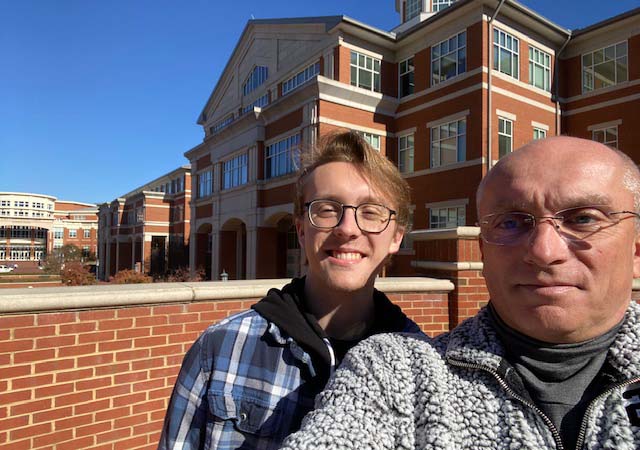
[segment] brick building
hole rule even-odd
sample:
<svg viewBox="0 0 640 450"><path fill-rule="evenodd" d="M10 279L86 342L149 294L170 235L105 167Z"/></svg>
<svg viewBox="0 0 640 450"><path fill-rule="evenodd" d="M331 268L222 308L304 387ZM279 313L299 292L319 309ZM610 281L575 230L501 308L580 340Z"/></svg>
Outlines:
<svg viewBox="0 0 640 450"><path fill-rule="evenodd" d="M106 280L120 270L131 269L155 275L163 275L169 271L188 266L188 242L190 231L190 208L191 190L190 167L186 165L178 168L110 202L99 205L99 264L98 275L100 279Z"/></svg>
<svg viewBox="0 0 640 450"><path fill-rule="evenodd" d="M85 258L97 254L97 235L98 231L97 206L93 204L58 200L54 196L28 193L0 192L0 264L7 265L17 264L21 267L34 267L54 250L68 244L72 244L80 248Z"/></svg>
<svg viewBox="0 0 640 450"><path fill-rule="evenodd" d="M629 153L636 160L640 160L640 150L630 146L640 140L640 8L574 32L554 23L514 0L396 0L395 5L402 23L388 33L344 16L255 20L248 22L198 120L205 133L203 142L185 153L193 170L193 189L190 265L206 267L215 279L224 270L233 278L269 278L295 276L304 269L293 226L292 185L299 153L315 143L318 136L335 129L351 129L361 132L372 145L398 165L412 188L413 229L435 229L475 224L475 192L479 181L500 157L535 138L564 134L599 140ZM408 275L414 272L414 250L408 240L387 273Z"/></svg>

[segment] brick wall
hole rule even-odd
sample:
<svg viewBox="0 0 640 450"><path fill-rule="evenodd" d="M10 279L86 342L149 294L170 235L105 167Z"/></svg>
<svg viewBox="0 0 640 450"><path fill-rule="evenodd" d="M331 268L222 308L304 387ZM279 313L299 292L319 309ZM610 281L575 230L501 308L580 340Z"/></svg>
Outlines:
<svg viewBox="0 0 640 450"><path fill-rule="evenodd" d="M209 325L235 312L246 309L255 302L258 296L250 298L179 302L158 305L104 306L82 309L6 314L0 317L0 446L3 450L36 449L46 450L83 449L105 450L128 449L155 449L172 387L184 354L198 335ZM448 330L447 292L388 292L391 298L428 333L432 335ZM62 298L65 292L76 292L71 288L48 289L50 296ZM123 297L130 297L154 286L134 288L129 295L118 290L113 293ZM112 286L82 290L90 297L93 291L105 294ZM174 298L178 295L155 287L155 295ZM23 290L25 298L42 290ZM201 283L209 287L215 283Z"/></svg>

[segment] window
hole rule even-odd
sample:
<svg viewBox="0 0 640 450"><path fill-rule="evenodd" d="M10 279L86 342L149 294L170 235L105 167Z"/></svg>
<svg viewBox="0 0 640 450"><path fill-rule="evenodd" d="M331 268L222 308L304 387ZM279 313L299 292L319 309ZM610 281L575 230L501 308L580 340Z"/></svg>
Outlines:
<svg viewBox="0 0 640 450"><path fill-rule="evenodd" d="M5 207L9 207L10 205L10 201L8 200L1 200L0 202L0 206Z"/></svg>
<svg viewBox="0 0 640 450"><path fill-rule="evenodd" d="M513 147L513 122L510 120L499 116L498 121L498 132L499 154L499 158L503 157L512 151Z"/></svg>
<svg viewBox="0 0 640 450"><path fill-rule="evenodd" d="M493 69L518 79L519 77L519 40L516 38L498 29L494 28L494 54Z"/></svg>
<svg viewBox="0 0 640 450"><path fill-rule="evenodd" d="M582 55L583 92L587 92L615 85L628 80L628 56L627 41L620 43L596 50L596 51Z"/></svg>
<svg viewBox="0 0 640 450"><path fill-rule="evenodd" d="M268 67L262 66L256 66L249 75L247 79L243 85L243 95L247 95L265 82L268 77Z"/></svg>
<svg viewBox="0 0 640 450"><path fill-rule="evenodd" d="M466 157L466 119L461 119L436 126L431 128L431 167L436 167L448 165L458 162L465 161Z"/></svg>
<svg viewBox="0 0 640 450"><path fill-rule="evenodd" d="M10 260L19 260L25 261L30 259L30 246L11 246L11 251Z"/></svg>
<svg viewBox="0 0 640 450"><path fill-rule="evenodd" d="M299 145L300 137L297 133L284 139L270 145L265 148L265 179L273 178L293 172L297 169L299 157Z"/></svg>
<svg viewBox="0 0 640 450"><path fill-rule="evenodd" d="M231 114L230 114L220 121L216 123L212 126L210 128L210 134L214 134L220 131L228 126L234 121L234 117L233 113Z"/></svg>
<svg viewBox="0 0 640 450"><path fill-rule="evenodd" d="M59 228L54 228L53 232L54 238L55 239L63 239L63 229Z"/></svg>
<svg viewBox="0 0 640 450"><path fill-rule="evenodd" d="M85 229L83 230L84 234L84 238L87 239L91 237L91 230L89 229Z"/></svg>
<svg viewBox="0 0 640 450"><path fill-rule="evenodd" d="M83 246L82 249L82 257L85 258L89 257L89 255L90 251L89 246Z"/></svg>
<svg viewBox="0 0 640 450"><path fill-rule="evenodd" d="M198 198L202 198L208 196L212 194L212 170L208 170L198 174Z"/></svg>
<svg viewBox="0 0 640 450"><path fill-rule="evenodd" d="M413 57L412 57L400 62L399 66L400 94L400 98L414 93L414 61Z"/></svg>
<svg viewBox="0 0 640 450"><path fill-rule="evenodd" d="M411 236L407 233L403 236L403 240L402 240L400 245L400 249L411 250L412 250L413 246L413 240ZM409 230L413 229L413 221L414 223L413 211L409 212L408 224Z"/></svg>
<svg viewBox="0 0 640 450"><path fill-rule="evenodd" d="M351 59L350 63L351 75L351 85L376 92L380 92L381 90L380 72L381 62L380 60L351 50Z"/></svg>
<svg viewBox="0 0 640 450"><path fill-rule="evenodd" d="M405 7L405 21L409 21L411 19L417 16L421 13L422 7L422 0L406 0Z"/></svg>
<svg viewBox="0 0 640 450"><path fill-rule="evenodd" d="M551 56L548 54L534 47L529 46L529 84L544 90L546 91L550 91L550 76Z"/></svg>
<svg viewBox="0 0 640 450"><path fill-rule="evenodd" d="M27 226L13 226L12 229L11 233L11 237L12 239L17 238L26 239L30 238L30 228Z"/></svg>
<svg viewBox="0 0 640 450"><path fill-rule="evenodd" d="M547 134L547 131L543 129L533 127L533 139L535 140L542 139L546 138Z"/></svg>
<svg viewBox="0 0 640 450"><path fill-rule="evenodd" d="M245 106L242 111L242 114L245 114L251 111L253 111L254 107L262 107L268 105L269 101L269 94L267 93L260 97L249 105Z"/></svg>
<svg viewBox="0 0 640 450"><path fill-rule="evenodd" d="M364 132L359 133L362 135L364 139L371 147L379 152L380 150L380 136L375 134Z"/></svg>
<svg viewBox="0 0 640 450"><path fill-rule="evenodd" d="M465 212L465 206L451 206L453 207L431 208L430 211L430 218L429 222L430 228L436 229L453 228L460 226L465 226L466 221Z"/></svg>
<svg viewBox="0 0 640 450"><path fill-rule="evenodd" d="M432 3L432 11L434 12L438 12L448 7L457 1L458 0L433 0Z"/></svg>
<svg viewBox="0 0 640 450"><path fill-rule="evenodd" d="M69 230L69 238L77 238L77 230Z"/></svg>
<svg viewBox="0 0 640 450"><path fill-rule="evenodd" d="M144 207L139 207L141 208L136 208L135 212L136 216L136 223L140 223L144 222L144 216L145 212Z"/></svg>
<svg viewBox="0 0 640 450"><path fill-rule="evenodd" d="M242 154L224 162L223 167L223 189L227 189L246 184L247 182L248 171L247 162L248 159L247 154Z"/></svg>
<svg viewBox="0 0 640 450"><path fill-rule="evenodd" d="M317 75L320 71L320 62L315 62L284 82L282 84L282 96L287 94L298 87Z"/></svg>
<svg viewBox="0 0 640 450"><path fill-rule="evenodd" d="M466 71L466 30L454 36L435 45L431 49L432 86L463 73Z"/></svg>
<svg viewBox="0 0 640 450"><path fill-rule="evenodd" d="M36 239L46 239L47 234L47 230L45 229L39 228L35 230L35 235Z"/></svg>
<svg viewBox="0 0 640 450"><path fill-rule="evenodd" d="M398 158L398 168L401 173L408 173L413 172L414 168L414 134L399 137Z"/></svg>
<svg viewBox="0 0 640 450"><path fill-rule="evenodd" d="M618 126L613 126L604 128L592 130L592 140L602 143L613 148L618 148Z"/></svg>

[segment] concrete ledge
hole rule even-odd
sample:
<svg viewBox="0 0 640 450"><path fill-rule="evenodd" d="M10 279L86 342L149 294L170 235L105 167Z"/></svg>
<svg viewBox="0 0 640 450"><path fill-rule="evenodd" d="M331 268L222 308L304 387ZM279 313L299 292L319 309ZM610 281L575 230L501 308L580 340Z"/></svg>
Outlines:
<svg viewBox="0 0 640 450"><path fill-rule="evenodd" d="M466 227L460 227L444 229L437 229L415 230L410 232L409 234L414 242L417 241L443 240L448 239L478 239L480 232L480 227Z"/></svg>
<svg viewBox="0 0 640 450"><path fill-rule="evenodd" d="M415 268L438 270L454 271L475 270L483 270L483 262L450 262L428 261L412 261L411 266Z"/></svg>
<svg viewBox="0 0 640 450"><path fill-rule="evenodd" d="M77 309L86 309L153 304L206 301L222 299L247 299L263 297L270 288L281 288L291 279L262 279L260 280L248 280L181 283L162 283L68 287L18 288L4 289L0 291L0 314ZM449 292L455 288L450 281L418 277L377 278L375 286L380 290L391 293L412 292Z"/></svg>

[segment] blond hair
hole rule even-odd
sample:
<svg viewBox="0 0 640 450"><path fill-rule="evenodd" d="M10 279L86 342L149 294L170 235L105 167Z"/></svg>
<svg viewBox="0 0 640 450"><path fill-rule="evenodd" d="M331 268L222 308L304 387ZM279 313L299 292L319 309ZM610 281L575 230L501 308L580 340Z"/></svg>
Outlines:
<svg viewBox="0 0 640 450"><path fill-rule="evenodd" d="M321 165L333 162L346 162L354 165L364 178L369 181L374 191L393 203L392 208L396 210L396 219L398 226L403 227L405 232L409 231L410 201L410 187L393 163L370 146L361 135L353 131L329 133L323 136L317 146L301 155L301 170L296 183L296 194L294 204L294 214L300 218L304 212L304 187L308 175Z"/></svg>

